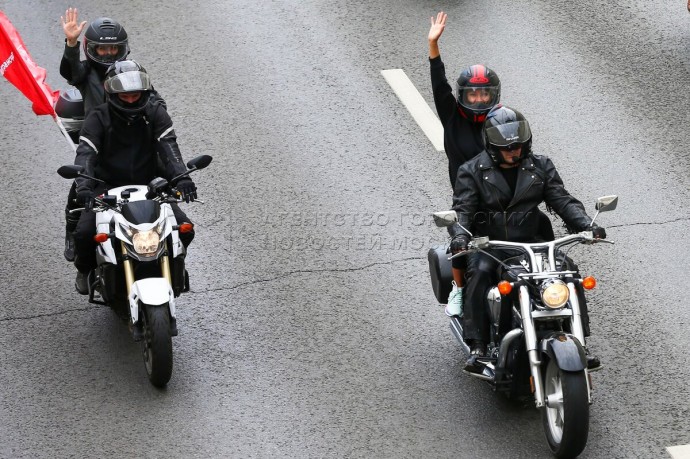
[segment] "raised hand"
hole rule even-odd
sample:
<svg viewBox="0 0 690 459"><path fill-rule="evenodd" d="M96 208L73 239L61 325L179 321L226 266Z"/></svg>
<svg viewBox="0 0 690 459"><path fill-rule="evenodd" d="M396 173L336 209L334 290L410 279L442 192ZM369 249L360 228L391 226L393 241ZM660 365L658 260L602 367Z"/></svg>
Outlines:
<svg viewBox="0 0 690 459"><path fill-rule="evenodd" d="M86 21L78 22L78 12L76 8L69 8L66 10L65 17L61 16L61 22L67 41L67 45L71 47L76 46L77 41L87 22Z"/></svg>
<svg viewBox="0 0 690 459"><path fill-rule="evenodd" d="M436 20L432 15L431 20L431 27L428 36L428 40L431 42L437 42L444 30L446 23L447 18L447 14L443 12L439 12L436 17Z"/></svg>

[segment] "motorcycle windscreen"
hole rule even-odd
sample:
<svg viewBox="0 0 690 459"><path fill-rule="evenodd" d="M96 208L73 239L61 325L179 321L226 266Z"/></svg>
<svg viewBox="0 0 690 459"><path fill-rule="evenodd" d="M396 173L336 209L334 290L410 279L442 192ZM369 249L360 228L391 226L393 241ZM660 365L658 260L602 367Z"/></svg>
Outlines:
<svg viewBox="0 0 690 459"><path fill-rule="evenodd" d="M133 224L150 223L154 222L159 218L161 211L160 203L149 200L143 200L128 203L123 206L121 210L122 216L129 222Z"/></svg>

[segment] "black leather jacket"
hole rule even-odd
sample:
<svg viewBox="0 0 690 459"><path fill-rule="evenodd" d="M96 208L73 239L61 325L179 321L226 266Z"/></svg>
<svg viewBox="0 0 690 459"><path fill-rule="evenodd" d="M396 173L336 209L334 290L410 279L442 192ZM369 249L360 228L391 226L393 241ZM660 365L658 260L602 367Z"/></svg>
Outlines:
<svg viewBox="0 0 690 459"><path fill-rule="evenodd" d="M146 185L161 172L164 177L169 180L187 170L180 153L171 119L162 104L149 102L143 116L134 121L125 121L115 113L108 103L95 107L86 117L80 136L80 142L76 151L75 164L83 166L86 174L103 180L111 186L119 186L131 184ZM80 177L75 180L78 191L82 189L93 189L95 185L92 180ZM162 162L163 171L159 171L157 163L159 157Z"/></svg>
<svg viewBox="0 0 690 459"><path fill-rule="evenodd" d="M538 205L544 202L554 210L573 231L582 231L587 229L592 221L581 202L568 193L552 161L548 157L537 155L530 155L520 163L515 192L512 196L509 186L485 150L476 157L462 165L458 171L452 208L457 212L459 224L472 231L475 236L487 236L491 239L525 242L538 240L539 219L537 211ZM464 232L457 225L451 231L452 235Z"/></svg>

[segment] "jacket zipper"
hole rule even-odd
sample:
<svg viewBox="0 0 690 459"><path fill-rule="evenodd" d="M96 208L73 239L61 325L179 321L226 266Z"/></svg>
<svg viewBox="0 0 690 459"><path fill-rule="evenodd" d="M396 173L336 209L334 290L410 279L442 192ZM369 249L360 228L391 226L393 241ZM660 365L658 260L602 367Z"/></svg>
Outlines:
<svg viewBox="0 0 690 459"><path fill-rule="evenodd" d="M506 240L508 240L507 219L507 210L510 209L511 205L508 205L507 208L504 208L504 222L505 236ZM534 177L532 177L532 181L530 183L520 195L516 198L513 198L516 203L531 187L534 182ZM498 200L500 206L500 199L499 201ZM512 199L511 199L512 202L514 200ZM501 207L503 208L502 204ZM524 167L523 170L525 170Z"/></svg>

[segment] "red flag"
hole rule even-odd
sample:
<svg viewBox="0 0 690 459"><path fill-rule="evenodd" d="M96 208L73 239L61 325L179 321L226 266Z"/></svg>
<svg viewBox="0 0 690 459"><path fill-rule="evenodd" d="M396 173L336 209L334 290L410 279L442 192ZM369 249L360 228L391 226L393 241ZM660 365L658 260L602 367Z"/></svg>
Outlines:
<svg viewBox="0 0 690 459"><path fill-rule="evenodd" d="M56 117L53 107L59 96L59 91L53 91L45 82L46 70L36 65L27 51L19 34L4 13L0 10L0 75L2 75L23 93L32 103L32 109L36 115L50 115Z"/></svg>

